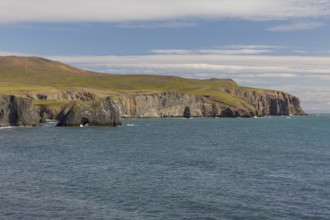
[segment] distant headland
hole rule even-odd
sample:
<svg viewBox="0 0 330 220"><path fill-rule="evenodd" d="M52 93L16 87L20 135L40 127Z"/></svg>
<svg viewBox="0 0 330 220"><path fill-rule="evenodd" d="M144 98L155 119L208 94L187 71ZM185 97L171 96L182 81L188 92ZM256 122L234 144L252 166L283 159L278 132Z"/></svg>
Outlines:
<svg viewBox="0 0 330 220"><path fill-rule="evenodd" d="M48 119L59 121L59 126L116 126L121 124L121 118L147 118L182 117L187 114L191 117L247 117L273 115L305 115L298 98L284 92L278 91L244 87L238 85L232 79L210 79L204 80L190 79L173 76L145 75L123 75L99 73L80 69L58 62L38 57L28 57L2 56L0 60L0 126L37 126Z"/></svg>

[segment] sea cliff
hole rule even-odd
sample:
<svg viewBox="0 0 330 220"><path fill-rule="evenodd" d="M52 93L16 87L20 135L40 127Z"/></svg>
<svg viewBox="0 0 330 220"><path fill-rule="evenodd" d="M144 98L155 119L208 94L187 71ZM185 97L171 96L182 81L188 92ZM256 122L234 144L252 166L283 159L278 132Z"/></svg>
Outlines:
<svg viewBox="0 0 330 220"><path fill-rule="evenodd" d="M40 122L40 117L36 107L35 107L31 98L22 97L18 97L11 95L0 95L0 127L11 126L38 126Z"/></svg>
<svg viewBox="0 0 330 220"><path fill-rule="evenodd" d="M36 126L41 121L48 119L55 119L60 121L59 125L64 126L79 126L84 118L88 119L90 125L99 126L116 126L121 124L120 118L152 118L175 117L183 117L185 108L189 107L190 111L190 117L247 117L273 115L302 115L306 114L301 107L299 99L296 97L283 92L275 91L268 91L262 94L249 91L236 90L228 91L227 92L241 98L242 103L237 107L229 106L223 103L216 101L204 96L199 96L175 92L164 92L144 94L129 93L123 94L114 94L108 97L104 97L85 91L69 91L57 93L27 94L26 97L20 97L5 95L0 95L0 126ZM54 99L56 102L52 104Z"/></svg>
<svg viewBox="0 0 330 220"><path fill-rule="evenodd" d="M190 117L246 117L272 115L302 115L306 114L301 108L299 99L296 97L282 92L274 91L270 91L265 94L258 94L251 92L235 90L234 93L242 98L242 103L241 107L232 107L203 96L190 95L182 93L174 93L168 92L148 94L137 94L121 95L117 97L117 102L120 107L122 117L128 118L133 117L141 118L146 117L183 117L184 110L188 106L190 109Z"/></svg>
<svg viewBox="0 0 330 220"><path fill-rule="evenodd" d="M190 117L247 117L271 115L302 115L306 114L301 107L299 99L296 97L283 92L275 91L268 91L265 93L260 93L235 89L237 90L226 91L240 98L242 104L237 107L229 106L218 101L214 101L209 97L193 95L175 92L141 93L136 93L114 94L111 96L118 109L119 115L124 118L151 118L174 117L183 117L186 106L190 108ZM89 103L99 99L98 95L85 91L66 91L68 92L60 93L29 95L37 100L40 97L64 101L62 102L63 108L67 105L65 101L77 100L81 102ZM57 106L38 105L40 112L54 112L47 116L43 115L43 118L51 117L59 119L60 108Z"/></svg>

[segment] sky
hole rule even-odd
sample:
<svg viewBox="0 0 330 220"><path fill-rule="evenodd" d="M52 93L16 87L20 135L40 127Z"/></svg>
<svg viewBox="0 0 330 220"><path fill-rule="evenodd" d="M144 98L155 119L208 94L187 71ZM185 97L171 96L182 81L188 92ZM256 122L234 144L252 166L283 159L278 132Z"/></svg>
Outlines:
<svg viewBox="0 0 330 220"><path fill-rule="evenodd" d="M189 78L230 78L236 81L238 85L285 91L300 98L303 109L309 113L330 113L330 0L55 0L0 0L0 56L14 55L23 56L39 56L67 63L76 67L108 73L125 74L150 74L173 75Z"/></svg>

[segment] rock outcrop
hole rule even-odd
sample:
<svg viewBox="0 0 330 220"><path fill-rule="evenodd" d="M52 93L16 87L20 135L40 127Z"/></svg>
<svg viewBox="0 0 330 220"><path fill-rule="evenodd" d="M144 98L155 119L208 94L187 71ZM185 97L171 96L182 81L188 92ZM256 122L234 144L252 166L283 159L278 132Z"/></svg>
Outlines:
<svg viewBox="0 0 330 220"><path fill-rule="evenodd" d="M92 102L74 101L70 104L57 116L59 120L58 126L117 126L121 125L119 109L115 102L109 97L98 99Z"/></svg>
<svg viewBox="0 0 330 220"><path fill-rule="evenodd" d="M270 91L266 93L258 94L255 92L235 90L227 92L233 92L244 100L241 107L232 107L213 100L207 97L191 95L180 93L173 93L169 92L149 94L129 94L117 96L117 102L120 107L122 117L128 118L133 117L141 118L168 117L182 117L186 107L189 107L191 117L246 117L272 115L304 115L305 113L300 106L299 99L286 93L275 91Z"/></svg>
<svg viewBox="0 0 330 220"><path fill-rule="evenodd" d="M38 112L33 104L33 98L18 97L11 95L0 95L0 127L3 126L35 126L39 125L40 118Z"/></svg>
<svg viewBox="0 0 330 220"><path fill-rule="evenodd" d="M283 92L277 91L267 91L263 93L258 93L254 91L249 91L239 90L226 90L227 93L243 97L247 102L254 110L253 114L257 116L274 115L302 115L306 114L301 107L299 99L296 97Z"/></svg>

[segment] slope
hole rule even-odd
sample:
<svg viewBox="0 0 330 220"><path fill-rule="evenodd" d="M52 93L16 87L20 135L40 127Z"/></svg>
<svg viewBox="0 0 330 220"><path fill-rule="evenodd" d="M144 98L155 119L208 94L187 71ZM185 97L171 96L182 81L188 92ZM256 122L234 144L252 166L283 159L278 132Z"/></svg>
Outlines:
<svg viewBox="0 0 330 220"><path fill-rule="evenodd" d="M240 96L227 92L229 91L240 89L251 91L258 93L266 93L267 90L256 89L240 87L233 81L229 79L211 79L205 80L189 79L172 76L146 75L125 75L105 74L78 69L62 63L38 57L22 57L9 56L5 57L0 57L0 94L9 94L22 95L36 91L42 91L82 89L96 93L102 94L125 93L144 93L148 94L158 92L179 92L187 94L207 97L212 100L219 102L232 107L242 107L246 101Z"/></svg>

